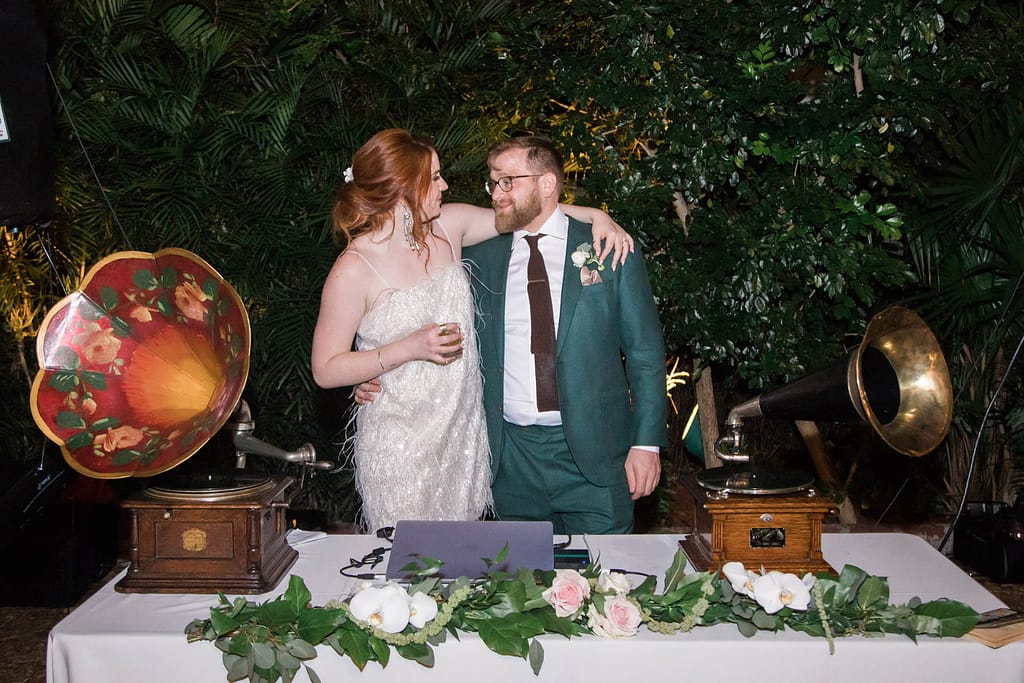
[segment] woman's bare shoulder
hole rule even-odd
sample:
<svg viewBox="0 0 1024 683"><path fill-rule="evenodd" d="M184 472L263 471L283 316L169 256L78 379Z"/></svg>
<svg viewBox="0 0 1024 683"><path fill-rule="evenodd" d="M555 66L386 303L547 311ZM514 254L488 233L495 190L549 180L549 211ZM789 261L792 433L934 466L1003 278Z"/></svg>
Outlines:
<svg viewBox="0 0 1024 683"><path fill-rule="evenodd" d="M364 254L351 243L337 257L328 274L325 286L329 286L336 282L350 287L361 282L365 283L367 279L373 272L371 265Z"/></svg>

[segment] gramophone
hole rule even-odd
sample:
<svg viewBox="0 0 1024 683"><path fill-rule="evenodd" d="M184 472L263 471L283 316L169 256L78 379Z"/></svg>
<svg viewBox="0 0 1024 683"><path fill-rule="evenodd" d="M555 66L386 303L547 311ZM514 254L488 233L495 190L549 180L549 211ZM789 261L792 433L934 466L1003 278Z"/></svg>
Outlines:
<svg viewBox="0 0 1024 683"><path fill-rule="evenodd" d="M834 506L830 500L816 494L812 475L797 470L775 469L758 465L749 454L743 430L745 420L756 417L839 422L866 421L895 452L914 457L926 455L939 445L948 431L952 413L952 391L947 366L938 342L922 319L910 310L896 305L877 314L868 324L861 342L844 361L740 404L729 412L724 436L716 443L716 451L726 465L705 470L696 476L702 490L697 504L709 514L698 514L698 529L682 543L690 561L697 569L718 568L727 561L739 561L748 566L791 572L833 571L821 554L821 530L824 517Z"/></svg>
<svg viewBox="0 0 1024 683"><path fill-rule="evenodd" d="M291 477L266 475L244 471L247 453L290 461L305 470L333 469L333 463L318 460L310 443L288 453L256 438L250 409L241 396L248 376L251 336L247 312L236 291L206 262L191 252L172 248L152 253L129 251L110 255L90 269L78 290L62 299L45 317L36 342L39 368L31 392L31 407L36 423L46 436L59 445L67 464L83 475L96 478L152 477L152 484L121 503L128 513L130 568L116 587L121 592L205 593L225 592L262 593L273 588L298 556L286 542L285 491L295 482ZM227 436L234 451L234 463L179 467L217 435Z"/></svg>

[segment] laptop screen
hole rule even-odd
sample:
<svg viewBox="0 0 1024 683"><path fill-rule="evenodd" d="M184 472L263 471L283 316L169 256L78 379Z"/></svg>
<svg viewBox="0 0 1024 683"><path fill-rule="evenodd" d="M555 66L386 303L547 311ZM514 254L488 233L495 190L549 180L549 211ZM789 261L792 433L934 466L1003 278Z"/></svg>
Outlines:
<svg viewBox="0 0 1024 683"><path fill-rule="evenodd" d="M489 571L483 558L494 560L507 544L508 548L506 559L499 565L493 566L490 571L503 571L512 573L519 568L549 570L553 569L553 529L550 521L445 521L401 520L396 523L386 575L389 580L408 580L412 572L403 572L402 568L416 560L417 556L432 558L443 562L439 575L442 580L453 580L461 576L473 579L481 578Z"/></svg>

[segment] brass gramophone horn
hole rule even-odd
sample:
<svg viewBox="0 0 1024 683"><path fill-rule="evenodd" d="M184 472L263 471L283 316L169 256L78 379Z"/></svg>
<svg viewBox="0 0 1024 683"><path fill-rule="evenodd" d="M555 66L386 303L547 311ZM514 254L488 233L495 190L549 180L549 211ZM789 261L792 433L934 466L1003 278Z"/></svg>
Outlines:
<svg viewBox="0 0 1024 683"><path fill-rule="evenodd" d="M937 340L922 319L909 309L893 306L882 311L869 322L861 342L845 361L740 404L730 411L727 422L730 427L738 426L744 417L760 416L798 420L843 422L860 420L868 422L890 447L905 455L917 457L929 453L939 445L949 429L952 413L952 390L947 365Z"/></svg>

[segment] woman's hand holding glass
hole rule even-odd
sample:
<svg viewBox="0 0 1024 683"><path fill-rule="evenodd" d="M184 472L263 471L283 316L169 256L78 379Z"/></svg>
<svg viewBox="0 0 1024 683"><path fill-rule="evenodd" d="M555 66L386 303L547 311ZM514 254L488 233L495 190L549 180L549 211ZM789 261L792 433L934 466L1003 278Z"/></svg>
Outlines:
<svg viewBox="0 0 1024 683"><path fill-rule="evenodd" d="M408 346L412 360L423 360L442 365L446 365L460 358L463 352L463 337L459 323L455 322L433 323L426 325L407 337L402 342Z"/></svg>

